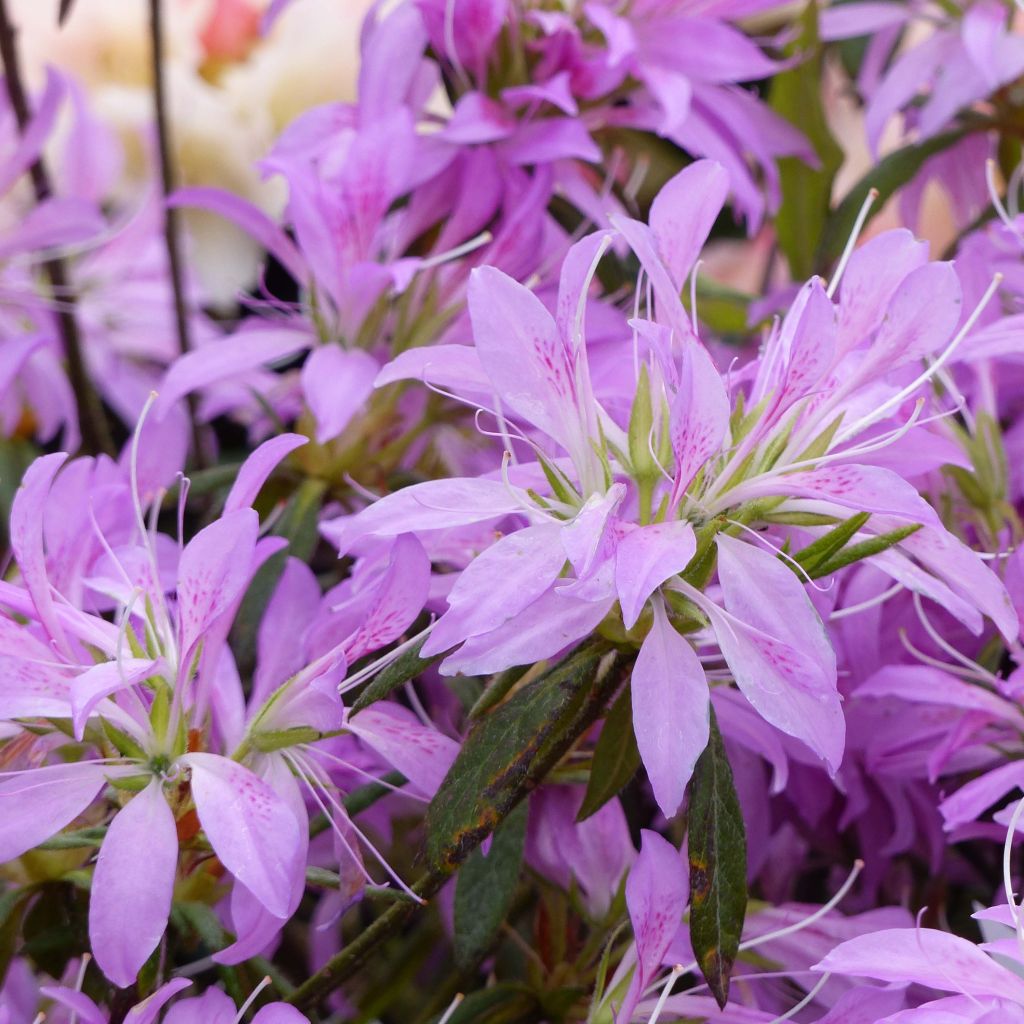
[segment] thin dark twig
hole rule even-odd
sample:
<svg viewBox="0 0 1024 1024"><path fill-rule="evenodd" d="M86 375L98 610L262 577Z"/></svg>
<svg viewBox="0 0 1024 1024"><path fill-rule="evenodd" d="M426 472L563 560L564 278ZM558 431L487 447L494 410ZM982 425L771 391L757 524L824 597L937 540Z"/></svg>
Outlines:
<svg viewBox="0 0 1024 1024"><path fill-rule="evenodd" d="M53 296L60 295L65 300L55 311L57 324L67 365L68 378L74 394L84 449L94 453L105 452L113 454L115 449L102 405L89 377L83 356L81 335L75 313L75 296L70 287L66 265L60 257L52 256L42 264ZM9 17L6 0L0 0L0 55L4 69L6 90L20 130L24 131L31 117L21 72L15 28ZM45 166L41 157L32 164L29 171L36 202L43 203L53 195L53 189Z"/></svg>
<svg viewBox="0 0 1024 1024"><path fill-rule="evenodd" d="M163 212L164 236L167 255L179 352L183 355L192 349L185 294L179 211L168 205L167 200L174 190L175 184L164 56L164 30L162 0L149 0L150 34L153 81L153 95L157 136L158 157L162 194L165 201ZM194 454L198 466L204 463L197 417L195 395L186 396L192 431Z"/></svg>

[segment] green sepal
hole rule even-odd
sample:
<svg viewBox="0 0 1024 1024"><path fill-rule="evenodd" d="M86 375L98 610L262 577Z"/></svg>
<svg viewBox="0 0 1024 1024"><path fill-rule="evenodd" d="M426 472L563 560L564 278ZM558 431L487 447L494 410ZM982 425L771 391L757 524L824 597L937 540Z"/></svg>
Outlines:
<svg viewBox="0 0 1024 1024"><path fill-rule="evenodd" d="M881 553L893 547L922 528L922 524L914 523L844 548L834 559L807 573L813 578L819 578L833 573L854 563Z"/></svg>

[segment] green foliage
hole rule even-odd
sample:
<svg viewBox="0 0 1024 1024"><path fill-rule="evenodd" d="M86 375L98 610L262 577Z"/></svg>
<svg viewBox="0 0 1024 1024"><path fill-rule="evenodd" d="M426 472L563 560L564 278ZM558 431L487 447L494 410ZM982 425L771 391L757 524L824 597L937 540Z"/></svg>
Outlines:
<svg viewBox="0 0 1024 1024"><path fill-rule="evenodd" d="M525 841L528 805L524 802L514 809L495 832L487 856L479 847L468 857L457 877L454 905L454 951L456 963L463 969L471 968L488 950L496 938L512 904L519 877Z"/></svg>
<svg viewBox="0 0 1024 1024"><path fill-rule="evenodd" d="M744 824L724 744L712 710L710 740L695 768L691 789L688 830L688 851L690 870L690 931L694 954L713 995L723 1009L727 1001L731 972L738 952L746 910L746 840Z"/></svg>
<svg viewBox="0 0 1024 1024"><path fill-rule="evenodd" d="M771 107L804 133L816 153L819 166L811 166L795 157L783 157L779 162L782 201L776 227L779 247L785 256L794 279L801 280L814 273L816 247L824 232L831 208L832 185L843 159L842 150L830 133L822 99L821 82L823 55L818 28L818 3L812 2L807 5L800 20L801 34L790 49L793 55L801 55L800 62L775 77L770 94Z"/></svg>
<svg viewBox="0 0 1024 1024"><path fill-rule="evenodd" d="M582 821L595 813L610 800L633 778L640 764L640 757L632 725L631 691L628 685L614 703L604 721L601 733L594 751L592 766L585 796L577 820Z"/></svg>
<svg viewBox="0 0 1024 1024"><path fill-rule="evenodd" d="M420 650L425 642L425 638L409 648L379 672L376 676L362 692L352 706L353 714L386 697L395 690L419 675L442 658L443 654L424 659L420 657Z"/></svg>
<svg viewBox="0 0 1024 1024"><path fill-rule="evenodd" d="M603 664L609 648L603 641L592 640L581 647L473 725L455 761L429 807L426 822L426 849L429 868L437 874L449 874L486 836L490 834L600 714L619 680L613 667Z"/></svg>
<svg viewBox="0 0 1024 1024"><path fill-rule="evenodd" d="M868 215L868 221L881 210L887 200L900 188L907 184L929 158L959 142L966 135L962 129L939 134L921 142L903 147L880 160L849 193L833 213L825 226L817 252L815 263L819 271L824 272L840 255L852 231L859 212L872 188L879 193Z"/></svg>

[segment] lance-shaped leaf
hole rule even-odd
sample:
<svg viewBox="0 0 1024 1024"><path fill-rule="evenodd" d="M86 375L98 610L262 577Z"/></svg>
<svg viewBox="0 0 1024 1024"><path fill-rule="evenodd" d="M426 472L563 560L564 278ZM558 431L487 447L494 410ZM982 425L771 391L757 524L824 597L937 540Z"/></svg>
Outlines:
<svg viewBox="0 0 1024 1024"><path fill-rule="evenodd" d="M738 952L746 908L746 840L744 824L729 764L715 717L712 710L710 740L694 771L689 812L688 849L690 868L690 932L695 957L718 1004L724 1009L727 1001L731 971Z"/></svg>
<svg viewBox="0 0 1024 1024"><path fill-rule="evenodd" d="M640 756L633 730L631 696L628 686L613 704L603 723L602 730L594 751L592 766L585 796L576 821L582 821L592 816L621 790L633 778L640 764Z"/></svg>
<svg viewBox="0 0 1024 1024"><path fill-rule="evenodd" d="M472 853L458 874L454 904L454 950L456 962L461 968L471 968L493 943L510 909L518 880L525 841L528 805L522 802L508 817L496 831L487 856L479 848Z"/></svg>
<svg viewBox="0 0 1024 1024"><path fill-rule="evenodd" d="M813 273L814 248L824 229L829 212L833 178L842 164L843 152L830 132L819 85L822 73L823 55L819 37L818 4L809 3L801 16L801 35L791 48L801 58L787 70L777 75L772 82L770 104L775 111L800 128L814 147L820 165L814 168L796 157L781 157L779 163L782 214L777 221L778 243L786 258L793 276L798 279L807 278Z"/></svg>
<svg viewBox="0 0 1024 1024"><path fill-rule="evenodd" d="M586 643L474 725L429 808L426 821L426 850L429 867L437 874L448 875L493 830L597 718L621 680L620 666L613 665L602 671L602 661L607 649L601 640Z"/></svg>
<svg viewBox="0 0 1024 1024"><path fill-rule="evenodd" d="M963 131L952 131L936 135L920 143L906 146L882 158L848 194L829 219L822 234L815 262L819 269L824 269L840 255L851 233L859 213L871 189L877 189L878 195L867 218L882 210L893 193L912 179L930 157L949 148L963 138Z"/></svg>
<svg viewBox="0 0 1024 1024"><path fill-rule="evenodd" d="M365 688L352 705L352 714L356 713L385 698L393 691L415 678L444 656L443 652L429 658L421 658L421 651L426 637L406 650L382 669Z"/></svg>

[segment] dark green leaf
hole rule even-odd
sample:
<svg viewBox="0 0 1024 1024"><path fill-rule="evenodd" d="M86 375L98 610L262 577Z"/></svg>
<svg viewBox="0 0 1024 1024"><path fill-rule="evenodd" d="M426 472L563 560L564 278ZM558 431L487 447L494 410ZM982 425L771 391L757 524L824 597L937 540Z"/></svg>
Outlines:
<svg viewBox="0 0 1024 1024"><path fill-rule="evenodd" d="M418 655L425 642L425 638L409 648L377 674L352 705L352 712L355 713L388 696L391 692L419 675L442 658L443 654L424 659Z"/></svg>
<svg viewBox="0 0 1024 1024"><path fill-rule="evenodd" d="M802 280L813 274L815 250L822 237L829 215L833 180L843 160L842 150L830 133L822 99L821 79L823 55L818 30L818 3L807 4L801 17L801 35L791 48L791 53L801 55L800 62L775 77L771 86L770 103L773 109L803 132L813 147L819 162L819 167L812 167L796 157L785 157L779 160L781 203L776 229L779 247L786 257L793 279Z"/></svg>
<svg viewBox="0 0 1024 1024"><path fill-rule="evenodd" d="M0 439L0 544L4 543L13 500L23 475L28 466L39 453L34 446L25 440L14 438Z"/></svg>
<svg viewBox="0 0 1024 1024"><path fill-rule="evenodd" d="M582 821L594 814L611 799L633 778L640 764L640 758L633 729L630 689L628 685L612 706L604 722L593 756L593 762L585 796L577 820Z"/></svg>
<svg viewBox="0 0 1024 1024"><path fill-rule="evenodd" d="M598 717L620 681L619 673L608 667L600 671L607 646L602 640L591 640L473 725L456 759L429 808L426 821L426 853L431 870L440 875L449 874L490 833Z"/></svg>
<svg viewBox="0 0 1024 1024"><path fill-rule="evenodd" d="M479 847L467 858L458 875L454 903L454 951L456 963L460 968L469 969L485 954L494 941L510 909L518 881L525 840L528 804L524 802L512 811L495 832L487 856Z"/></svg>
<svg viewBox="0 0 1024 1024"><path fill-rule="evenodd" d="M877 189L878 196L871 208L868 219L880 212L887 200L900 188L909 182L929 158L959 142L966 135L963 130L941 133L922 142L901 148L880 160L843 200L828 221L817 252L816 267L823 272L839 257L849 238L859 213L871 189Z"/></svg>
<svg viewBox="0 0 1024 1024"><path fill-rule="evenodd" d="M0 986L2 986L11 962L18 949L18 940L29 899L34 891L31 887L23 889L12 889L0 895Z"/></svg>
<svg viewBox="0 0 1024 1024"><path fill-rule="evenodd" d="M499 704L524 677L528 669L521 667L515 667L496 674L491 680L469 710L468 717L474 719L481 717Z"/></svg>
<svg viewBox="0 0 1024 1024"><path fill-rule="evenodd" d="M232 631L233 648L243 673L251 672L255 657L257 631L268 603L279 581L289 555L308 562L313 554L318 538L319 516L325 485L322 481L310 479L303 482L289 500L273 531L275 535L283 537L288 541L288 548L275 553L263 563L251 582L239 609ZM284 643L293 642L291 638L281 638Z"/></svg>
<svg viewBox="0 0 1024 1024"><path fill-rule="evenodd" d="M715 716L712 710L710 741L696 765L692 781L688 825L688 852L690 868L690 931L694 954L713 995L722 1009L727 1003L731 971L738 951L747 904L746 873L746 841L744 824L729 764Z"/></svg>
<svg viewBox="0 0 1024 1024"><path fill-rule="evenodd" d="M537 997L527 986L511 983L500 983L469 994L449 1018L449 1024L516 1024L521 1021L534 1021L538 1019Z"/></svg>

